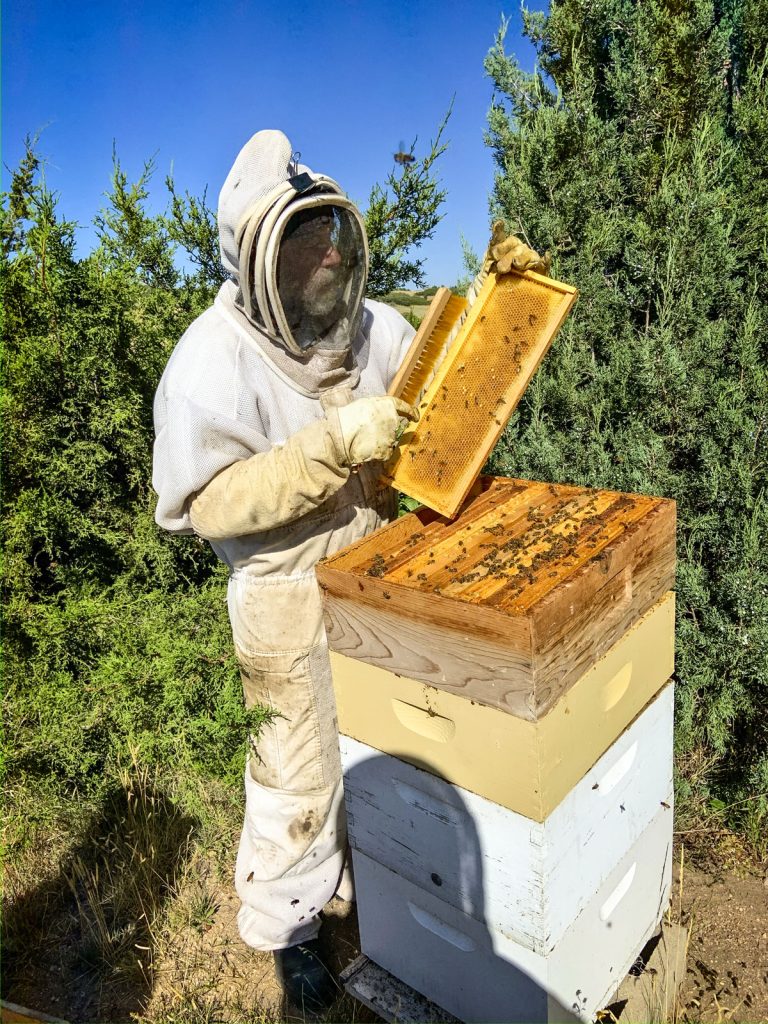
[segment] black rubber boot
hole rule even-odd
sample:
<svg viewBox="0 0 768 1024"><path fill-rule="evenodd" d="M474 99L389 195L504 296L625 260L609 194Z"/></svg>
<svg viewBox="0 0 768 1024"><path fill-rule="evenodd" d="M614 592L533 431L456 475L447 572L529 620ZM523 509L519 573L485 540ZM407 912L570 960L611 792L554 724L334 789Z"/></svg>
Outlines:
<svg viewBox="0 0 768 1024"><path fill-rule="evenodd" d="M322 957L318 940L314 939L297 945L274 951L277 978L283 988L286 999L295 1008L315 1014L321 1013L329 1008L339 994L340 990Z"/></svg>

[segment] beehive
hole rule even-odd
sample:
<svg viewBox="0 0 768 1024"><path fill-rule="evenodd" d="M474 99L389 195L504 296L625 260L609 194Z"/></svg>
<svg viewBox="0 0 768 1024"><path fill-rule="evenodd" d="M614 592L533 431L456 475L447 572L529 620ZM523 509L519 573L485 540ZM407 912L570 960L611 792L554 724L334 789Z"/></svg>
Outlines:
<svg viewBox="0 0 768 1024"><path fill-rule="evenodd" d="M451 521L427 509L417 510L319 564L316 573L325 594L326 626L331 650L535 722L673 586L675 559L675 505L666 499L503 478L482 478L457 519Z"/></svg>
<svg viewBox="0 0 768 1024"><path fill-rule="evenodd" d="M663 913L669 898L672 830L672 735L674 630L675 507L665 499L518 480L479 479L455 522L422 508L318 565L331 652L362 949L373 962L463 1021L514 1020L550 1024L567 1019L589 1020L606 1004Z"/></svg>
<svg viewBox="0 0 768 1024"><path fill-rule="evenodd" d="M614 868L661 810L672 820L672 724L673 686L670 682L651 701L544 820L538 822L443 779L432 768L429 748L422 750L421 768L342 734L341 741L348 833L351 847L457 909L538 954L548 956ZM488 746L478 744L474 751L477 761ZM573 746L572 739L560 752Z"/></svg>
<svg viewBox="0 0 768 1024"><path fill-rule="evenodd" d="M535 273L511 273L499 276L490 274L445 356L420 358L399 391L403 398L419 406L420 420L405 430L385 478L398 489L448 517L455 516L575 300L576 289Z"/></svg>

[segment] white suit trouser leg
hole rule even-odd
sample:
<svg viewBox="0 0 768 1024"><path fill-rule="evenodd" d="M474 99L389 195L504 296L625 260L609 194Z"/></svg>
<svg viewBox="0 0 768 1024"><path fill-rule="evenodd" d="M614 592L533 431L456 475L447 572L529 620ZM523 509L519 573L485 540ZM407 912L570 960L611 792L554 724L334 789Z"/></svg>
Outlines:
<svg viewBox="0 0 768 1024"><path fill-rule="evenodd" d="M273 709L277 716L253 739L245 775L246 811L236 865L236 888L242 904L237 918L241 936L248 945L261 950L282 948L315 937L320 925L318 913L340 887L347 843L335 707L319 590L313 574L256 579L245 573L234 573L227 596L247 706L261 705Z"/></svg>

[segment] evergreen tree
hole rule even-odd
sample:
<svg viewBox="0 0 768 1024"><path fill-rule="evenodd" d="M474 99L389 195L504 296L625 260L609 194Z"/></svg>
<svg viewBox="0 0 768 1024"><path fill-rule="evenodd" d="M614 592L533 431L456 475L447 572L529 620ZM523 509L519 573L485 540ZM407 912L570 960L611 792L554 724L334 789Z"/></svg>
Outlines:
<svg viewBox="0 0 768 1024"><path fill-rule="evenodd" d="M498 165L491 207L537 248L552 250L552 275L577 286L581 297L492 457L491 469L509 474L669 496L678 502L677 651L677 741L682 766L709 763L703 796L734 803L734 819L748 808L750 823L768 820L768 500L766 469L768 425L768 296L768 4L763 0L554 0L548 15L524 12L525 31L536 47L539 67L529 75L504 51L503 27L485 62L495 88L487 138Z"/></svg>
<svg viewBox="0 0 768 1024"><path fill-rule="evenodd" d="M215 561L202 540L173 538L155 527L151 471L153 393L175 340L206 304L207 294L183 280L174 267L165 221L145 213L149 167L133 187L116 163L110 204L97 220L101 245L85 260L74 257L74 226L56 218L55 199L40 178L38 158L30 148L11 182L2 217L3 393L3 490L5 710L5 766L12 781L50 776L62 787L98 788L131 746L148 762L169 764L176 756L222 774L237 774L246 723L218 582L211 582Z"/></svg>
<svg viewBox="0 0 768 1024"><path fill-rule="evenodd" d="M417 248L432 235L443 215L440 211L448 194L440 186L435 176L434 164L447 148L442 138L452 110L451 104L426 155L419 160L405 163L400 174L393 169L388 175L383 186L377 183L371 191L365 219L369 248L368 294L372 297L384 296L411 283L419 287L424 286L423 261L410 255L412 249ZM408 156L413 157L414 142Z"/></svg>

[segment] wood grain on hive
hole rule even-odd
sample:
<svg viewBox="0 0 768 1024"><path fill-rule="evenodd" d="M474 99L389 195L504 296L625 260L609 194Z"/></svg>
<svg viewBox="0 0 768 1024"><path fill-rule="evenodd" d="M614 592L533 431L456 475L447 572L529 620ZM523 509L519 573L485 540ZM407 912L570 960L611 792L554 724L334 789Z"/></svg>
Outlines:
<svg viewBox="0 0 768 1024"><path fill-rule="evenodd" d="M574 288L533 272L511 273L499 276L491 273L434 375L434 360L428 359L417 362L401 392L411 402L418 396L419 422L405 429L393 461L387 466L386 479L398 489L448 517L455 516L578 295ZM422 396L422 383L428 385Z"/></svg>
<svg viewBox="0 0 768 1024"><path fill-rule="evenodd" d="M454 522L424 508L408 514L318 565L317 576L323 591L329 644L335 652L536 721L675 584L675 504L667 499L504 478L482 478Z"/></svg>

